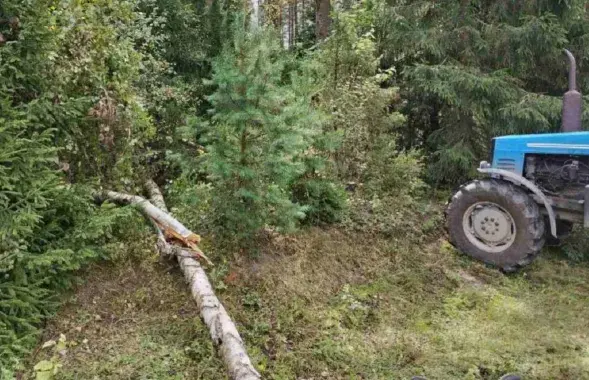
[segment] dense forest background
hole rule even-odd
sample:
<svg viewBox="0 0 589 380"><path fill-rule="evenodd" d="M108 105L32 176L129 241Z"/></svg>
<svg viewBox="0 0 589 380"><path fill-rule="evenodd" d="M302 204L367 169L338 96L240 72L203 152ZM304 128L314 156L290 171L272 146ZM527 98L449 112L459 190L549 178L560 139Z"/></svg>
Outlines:
<svg viewBox="0 0 589 380"><path fill-rule="evenodd" d="M487 157L491 137L505 134L556 131L560 127L561 95L566 89L566 63L562 48L571 49L579 62L581 91L589 94L589 2L577 0L476 1L342 0L240 2L232 0L2 0L0 10L0 376L9 377L38 339L41 322L56 309L59 294L76 278L68 275L94 259L108 259L131 237L141 233L140 216L132 209L94 202L94 192L109 189L141 194L144 178L153 178L164 188L177 216L213 242L222 242L227 251L256 252L256 238L268 232L289 233L307 225L345 225L386 234L429 191L451 187L473 176L478 161Z"/></svg>

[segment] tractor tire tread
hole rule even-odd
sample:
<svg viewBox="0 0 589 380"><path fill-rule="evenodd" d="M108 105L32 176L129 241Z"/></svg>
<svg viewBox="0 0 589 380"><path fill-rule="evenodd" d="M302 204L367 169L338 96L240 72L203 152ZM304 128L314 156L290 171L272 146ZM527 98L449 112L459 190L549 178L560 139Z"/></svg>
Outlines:
<svg viewBox="0 0 589 380"><path fill-rule="evenodd" d="M522 189L509 182L498 179L482 179L461 185L448 202L445 212L446 223L445 227L449 237L449 242L457 249L473 256L468 250L467 244L460 237L460 231L456 231L458 226L449 224L452 218L456 224L456 217L454 213L463 211L465 202L469 202L468 198L484 197L490 194L496 194L506 200L506 204L515 210L521 214L518 226L516 222L516 230L524 228L525 239L518 242L516 246L507 249L517 249L517 259L512 262L498 262L489 257L479 254L477 258L487 263L498 267L506 272L513 272L531 263L541 251L545 243L545 223L539 207L529 195ZM462 222L458 229L462 230Z"/></svg>

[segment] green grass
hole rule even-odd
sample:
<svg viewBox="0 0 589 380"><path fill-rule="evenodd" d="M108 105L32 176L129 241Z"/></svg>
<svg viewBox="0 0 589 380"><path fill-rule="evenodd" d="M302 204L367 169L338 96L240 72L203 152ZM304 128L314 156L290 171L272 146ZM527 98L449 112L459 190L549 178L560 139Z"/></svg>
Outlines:
<svg viewBox="0 0 589 380"><path fill-rule="evenodd" d="M46 328L43 341L57 340L61 333L67 338L67 350L61 354L51 348L43 349L39 347L31 358L29 367L42 360L49 360L61 364L56 379L176 379L217 378L223 366L215 351L206 329L200 318L179 270L173 261L159 259L155 253L147 251L145 258L135 257L113 263L94 266L85 272L86 281L80 285L68 302ZM34 373L25 373L25 378L34 378Z"/></svg>
<svg viewBox="0 0 589 380"><path fill-rule="evenodd" d="M219 296L237 323L253 360L265 379L405 379L420 373L431 379L495 379L507 372L517 372L529 379L589 379L589 265L570 263L554 252L545 252L540 259L519 273L507 276L459 254L442 239L422 239L417 229L396 238L347 233L336 230L309 229L295 236L275 238L265 245L255 259L236 255L228 264L216 266L210 273ZM99 266L87 273L85 282L46 329L45 340L56 339L62 332L72 343L65 354L56 356L61 366L56 379L218 379L226 376L179 272L172 262L160 260L152 253L142 259L128 259L115 264ZM40 349L30 360L31 365L54 354L51 349Z"/></svg>

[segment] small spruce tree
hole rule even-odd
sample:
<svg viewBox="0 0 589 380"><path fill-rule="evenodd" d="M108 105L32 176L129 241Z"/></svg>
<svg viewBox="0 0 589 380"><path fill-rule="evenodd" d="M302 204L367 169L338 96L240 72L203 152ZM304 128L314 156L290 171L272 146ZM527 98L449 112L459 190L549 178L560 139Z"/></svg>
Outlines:
<svg viewBox="0 0 589 380"><path fill-rule="evenodd" d="M213 106L213 116L208 128L208 153L206 157L206 169L216 190L214 202L218 225L238 238L244 238L267 226L284 231L292 230L305 214L305 207L291 201L290 184L305 171L306 167L303 157L308 155L314 137L321 129L322 116L311 106L311 93L306 89L307 83L295 74L286 72L286 58L277 35L270 31L247 32L243 16L236 20L232 43L227 46L214 64L213 84L218 88L209 100Z"/></svg>

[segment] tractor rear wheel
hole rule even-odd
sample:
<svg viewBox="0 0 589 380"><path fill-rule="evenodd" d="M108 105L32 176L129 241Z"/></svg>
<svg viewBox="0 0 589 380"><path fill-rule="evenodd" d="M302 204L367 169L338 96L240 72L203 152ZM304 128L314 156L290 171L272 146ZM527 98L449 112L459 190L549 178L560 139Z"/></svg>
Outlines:
<svg viewBox="0 0 589 380"><path fill-rule="evenodd" d="M494 179L477 180L462 186L451 199L446 210L446 225L449 235L450 241L456 248L474 258L507 271L513 271L522 266L529 264L541 250L544 245L544 235L545 224L538 205L533 200L525 191L508 182Z"/></svg>

